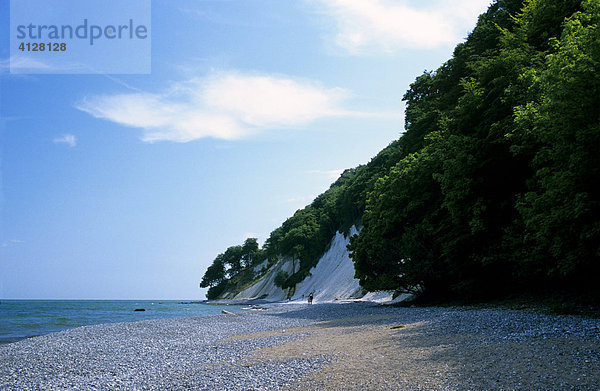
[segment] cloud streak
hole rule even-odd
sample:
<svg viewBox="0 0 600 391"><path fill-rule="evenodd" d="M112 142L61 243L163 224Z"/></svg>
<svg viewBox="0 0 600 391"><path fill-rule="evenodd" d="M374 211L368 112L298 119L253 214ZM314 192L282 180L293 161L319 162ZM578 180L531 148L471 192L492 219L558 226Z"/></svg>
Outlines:
<svg viewBox="0 0 600 391"><path fill-rule="evenodd" d="M17 55L18 56L13 56L3 61L2 67L10 70L17 73L23 72L44 71L48 71L54 69L51 65L39 60L34 59L29 56Z"/></svg>
<svg viewBox="0 0 600 391"><path fill-rule="evenodd" d="M419 48L428 49L455 44L464 38L463 33L475 25L476 17L490 5L490 0L435 1L429 2L426 8L412 6L405 0L312 0L319 5L321 12L333 19L336 27L335 40L336 44L353 54L362 54L366 52L380 52L391 53L404 48Z"/></svg>
<svg viewBox="0 0 600 391"><path fill-rule="evenodd" d="M285 77L258 75L248 75L235 72L226 72L203 78L195 78L184 82L174 83L161 93L147 93L139 92L123 94L90 96L75 104L77 108L95 117L107 120L126 126L143 130L142 140L146 142L168 141L185 142L207 137L230 140L238 139L269 130L302 126L321 118L357 115L365 117L365 113L356 114L343 109L342 102L350 95L346 90L339 88L326 88L309 81L300 81Z"/></svg>
<svg viewBox="0 0 600 391"><path fill-rule="evenodd" d="M10 239L5 241L0 244L0 247L5 248L10 247L8 246L23 244L25 243L25 241L16 239Z"/></svg>
<svg viewBox="0 0 600 391"><path fill-rule="evenodd" d="M76 146L77 144L77 140L75 136L71 134L64 134L59 137L57 137L53 139L53 143L58 144L64 144L72 148Z"/></svg>

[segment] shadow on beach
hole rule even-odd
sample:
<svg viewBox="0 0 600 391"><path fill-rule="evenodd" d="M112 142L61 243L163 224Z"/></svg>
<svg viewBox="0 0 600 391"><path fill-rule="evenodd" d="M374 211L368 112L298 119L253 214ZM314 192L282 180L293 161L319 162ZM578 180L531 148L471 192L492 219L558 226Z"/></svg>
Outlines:
<svg viewBox="0 0 600 391"><path fill-rule="evenodd" d="M600 342L596 331L594 339L586 335L595 321L572 317L549 316L531 311L517 311L502 309L489 309L434 307L395 308L367 303L340 303L302 304L286 311L264 314L268 316L295 319L309 319L318 322L312 326L282 331L305 335L302 339L269 349L267 357L286 360L313 355L336 357L330 365L304 379L291 389L410 389L422 387L426 389L472 389L476 390L509 389L593 389L600 380Z"/></svg>

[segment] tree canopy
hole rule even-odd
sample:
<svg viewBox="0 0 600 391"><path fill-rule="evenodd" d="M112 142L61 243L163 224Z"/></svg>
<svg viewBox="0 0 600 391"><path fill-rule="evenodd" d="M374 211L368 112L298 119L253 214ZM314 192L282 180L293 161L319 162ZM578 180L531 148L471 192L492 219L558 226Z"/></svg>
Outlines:
<svg viewBox="0 0 600 391"><path fill-rule="evenodd" d="M357 275L368 289L395 289L419 292L437 297L478 298L505 293L509 290L547 288L599 292L593 278L599 268L600 246L598 195L600 134L599 129L600 37L598 28L600 4L596 1L499 1L480 17L477 27L465 42L457 47L452 58L435 72L428 72L418 78L404 98L407 103L406 132L400 141L407 140L413 153L399 161L388 174L380 178L367 199L363 230L351 243Z"/></svg>

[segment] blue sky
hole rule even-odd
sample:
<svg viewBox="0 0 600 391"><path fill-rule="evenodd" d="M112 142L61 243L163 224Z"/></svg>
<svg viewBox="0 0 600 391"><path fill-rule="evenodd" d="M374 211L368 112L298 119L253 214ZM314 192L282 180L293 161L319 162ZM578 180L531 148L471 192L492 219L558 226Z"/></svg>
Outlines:
<svg viewBox="0 0 600 391"><path fill-rule="evenodd" d="M151 49L151 74L10 74L9 69L9 0L0 0L0 43L1 165L0 298L202 299L205 293L197 287L205 270L217 254L253 235L262 243L273 229L329 187L343 169L363 164L402 133L404 105L401 99L411 82L425 70L435 69L450 57L454 46L465 38L490 0L447 1L361 0L176 0L152 0Z"/></svg>

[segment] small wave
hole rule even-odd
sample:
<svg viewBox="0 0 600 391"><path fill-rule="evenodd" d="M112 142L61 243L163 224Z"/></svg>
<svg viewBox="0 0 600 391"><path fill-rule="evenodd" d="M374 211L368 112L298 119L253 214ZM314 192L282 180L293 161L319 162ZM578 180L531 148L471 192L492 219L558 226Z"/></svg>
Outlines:
<svg viewBox="0 0 600 391"><path fill-rule="evenodd" d="M59 326L70 327L75 325L71 322L70 322L68 318L60 317L62 318L58 318L54 324L55 326Z"/></svg>

